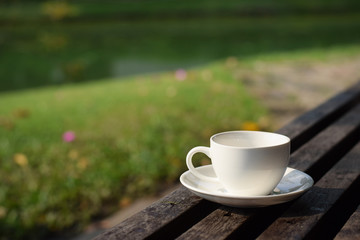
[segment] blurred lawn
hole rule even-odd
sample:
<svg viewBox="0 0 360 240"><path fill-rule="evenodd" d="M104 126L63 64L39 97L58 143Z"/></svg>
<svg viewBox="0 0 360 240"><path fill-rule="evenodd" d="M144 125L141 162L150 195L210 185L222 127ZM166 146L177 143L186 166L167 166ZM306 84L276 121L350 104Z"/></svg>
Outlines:
<svg viewBox="0 0 360 240"><path fill-rule="evenodd" d="M221 62L204 68L187 71L186 80L178 80L173 73L147 75L123 79L82 84L57 88L47 88L4 94L0 95L0 102L7 103L0 106L0 198L0 208L7 213L0 217L0 230L13 238L27 234L39 237L42 228L48 228L53 231L86 223L93 216L102 212L109 202L112 210L125 197L132 198L152 192L161 187L163 183L174 181L185 168L183 159L189 149L196 145L208 145L208 138L217 131L240 129L244 121L257 122L265 115L265 110L248 94L239 81L234 79L232 70ZM72 142L63 142L62 133L72 130L77 138Z"/></svg>
<svg viewBox="0 0 360 240"><path fill-rule="evenodd" d="M156 191L167 183L176 182L178 177L185 169L184 158L188 150L197 145L208 145L208 138L215 132L255 127L264 130L272 130L265 109L244 89L236 73L243 68L256 72L255 66L258 59L272 62L293 61L327 61L360 53L360 46L347 47L282 54L262 55L239 62L234 58L179 73L171 72L136 76L116 80L112 79L95 82L64 86L60 88L49 87L36 90L19 91L0 95L0 111L0 232L7 237L1 239L39 238L48 236L49 232L79 229L93 217L108 213L134 198ZM73 131L76 139L70 142L63 141L62 135L68 131ZM202 158L198 157L197 161L202 162Z"/></svg>

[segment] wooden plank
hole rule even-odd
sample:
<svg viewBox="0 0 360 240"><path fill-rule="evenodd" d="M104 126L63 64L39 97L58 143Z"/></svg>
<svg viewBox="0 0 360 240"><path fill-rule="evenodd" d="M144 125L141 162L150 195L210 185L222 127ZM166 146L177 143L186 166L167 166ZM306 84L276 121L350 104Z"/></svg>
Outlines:
<svg viewBox="0 0 360 240"><path fill-rule="evenodd" d="M290 160L289 166L298 170L305 171L313 177L315 181L322 175L347 151L360 139L360 104L358 104L341 118L313 138L305 145L293 154Z"/></svg>
<svg viewBox="0 0 360 240"><path fill-rule="evenodd" d="M321 163L322 171L314 172L324 174L323 170L328 169L346 153L355 143L360 134L360 105L350 111L332 125L319 134L292 155L290 162L290 166L303 171L310 169L319 162ZM265 209L240 210L233 208L222 207L216 210L179 237L179 239L190 239L196 236L203 236L207 235L208 239L226 238L232 236L236 236L240 237L246 235L253 235L256 228L259 232L262 226L266 227L271 221L285 211L288 205L284 203L283 205ZM321 175L317 175L315 179L321 178ZM355 138L348 136L355 136Z"/></svg>
<svg viewBox="0 0 360 240"><path fill-rule="evenodd" d="M321 238L333 239L336 235L341 229L351 215L356 209L360 203L360 199L358 194L358 190L360 187L360 177L358 177L343 194L342 194L340 198L318 222L314 228L310 232L307 236L308 239L323 239Z"/></svg>
<svg viewBox="0 0 360 240"><path fill-rule="evenodd" d="M257 239L302 239L309 236L311 239L319 239L311 237L320 235L327 239L328 239L330 233L335 226L324 226L321 233L317 232L312 232L321 219L336 203L344 193L360 176L360 166L359 162L360 148L360 143L359 143L338 163L322 178L315 184L313 188L301 197L279 218L270 225ZM356 194L356 187L351 189L352 194ZM339 207L344 210L347 206L340 205ZM340 217L335 215L334 217Z"/></svg>
<svg viewBox="0 0 360 240"><path fill-rule="evenodd" d="M278 133L284 134L292 139L292 151L294 151L331 123L338 118L350 108L360 101L360 81L346 90L338 94L325 102L314 109L302 115L289 124L280 129Z"/></svg>
<svg viewBox="0 0 360 240"><path fill-rule="evenodd" d="M170 236L176 236L178 231L184 231L184 228L188 228L205 215L214 210L217 205L202 199L194 195L185 188L180 186L179 188L167 196L160 200L119 224L101 234L95 238L96 240L105 239L142 239L150 237L150 235L155 238L159 234ZM161 228L167 224L167 228ZM177 224L181 221L181 225Z"/></svg>
<svg viewBox="0 0 360 240"><path fill-rule="evenodd" d="M253 213L253 210L239 209L227 207L223 206L213 212L193 227L188 231L181 235L178 239L205 239L209 240L214 239L224 239L240 225L244 223Z"/></svg>
<svg viewBox="0 0 360 240"><path fill-rule="evenodd" d="M355 212L354 212L346 223L338 234L336 235L335 240L349 240L360 239L360 205L359 205Z"/></svg>

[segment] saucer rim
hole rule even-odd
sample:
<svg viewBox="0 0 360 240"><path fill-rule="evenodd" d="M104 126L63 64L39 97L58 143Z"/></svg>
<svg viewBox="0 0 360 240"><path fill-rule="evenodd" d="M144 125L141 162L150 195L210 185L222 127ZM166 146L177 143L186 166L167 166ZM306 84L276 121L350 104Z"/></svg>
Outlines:
<svg viewBox="0 0 360 240"><path fill-rule="evenodd" d="M186 175L191 174L192 173L188 170L186 171L180 176L180 180L181 184L187 188L192 191L211 196L223 198L236 199L252 200L263 199L271 199L282 198L288 196L297 195L304 192L308 191L313 185L314 181L312 177L306 173L296 169L295 168L287 167L286 171L290 170L291 171L297 171L303 175L304 175L304 177L308 179L307 183L311 183L308 186L302 189L300 188L294 191L285 193L281 193L272 195L247 196L240 195L232 193L219 193L206 191L196 188L185 183L183 179L187 176ZM197 167L198 168L207 168L212 167L212 163L208 165Z"/></svg>

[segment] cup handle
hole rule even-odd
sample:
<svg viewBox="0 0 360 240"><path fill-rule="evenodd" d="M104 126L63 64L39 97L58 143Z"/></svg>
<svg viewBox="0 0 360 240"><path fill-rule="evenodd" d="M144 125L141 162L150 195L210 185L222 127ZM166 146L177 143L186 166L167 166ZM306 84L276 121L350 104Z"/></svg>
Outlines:
<svg viewBox="0 0 360 240"><path fill-rule="evenodd" d="M189 151L186 157L186 162L187 166L191 173L200 179L207 181L211 181L213 182L218 181L218 178L216 177L211 177L204 175L197 171L193 165L192 160L193 155L197 153L203 153L209 157L210 159L210 149L209 147L205 147L199 146L200 147L195 147Z"/></svg>

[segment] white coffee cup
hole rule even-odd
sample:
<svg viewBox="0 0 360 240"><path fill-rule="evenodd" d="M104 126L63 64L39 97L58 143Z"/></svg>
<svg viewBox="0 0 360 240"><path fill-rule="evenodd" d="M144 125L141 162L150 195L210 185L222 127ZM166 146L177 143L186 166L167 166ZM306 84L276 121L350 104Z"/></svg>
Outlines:
<svg viewBox="0 0 360 240"><path fill-rule="evenodd" d="M210 139L210 148L201 146L196 147L190 150L186 158L187 165L191 173L200 179L207 181L217 181L223 184L223 185L228 192L244 196L260 196L267 195L275 188L282 178L286 170L289 161L290 151L290 139L286 136L275 133L256 131L231 131L215 134ZM217 177L212 177L206 176L197 171L192 162L192 158L195 153L204 153L210 158Z"/></svg>

